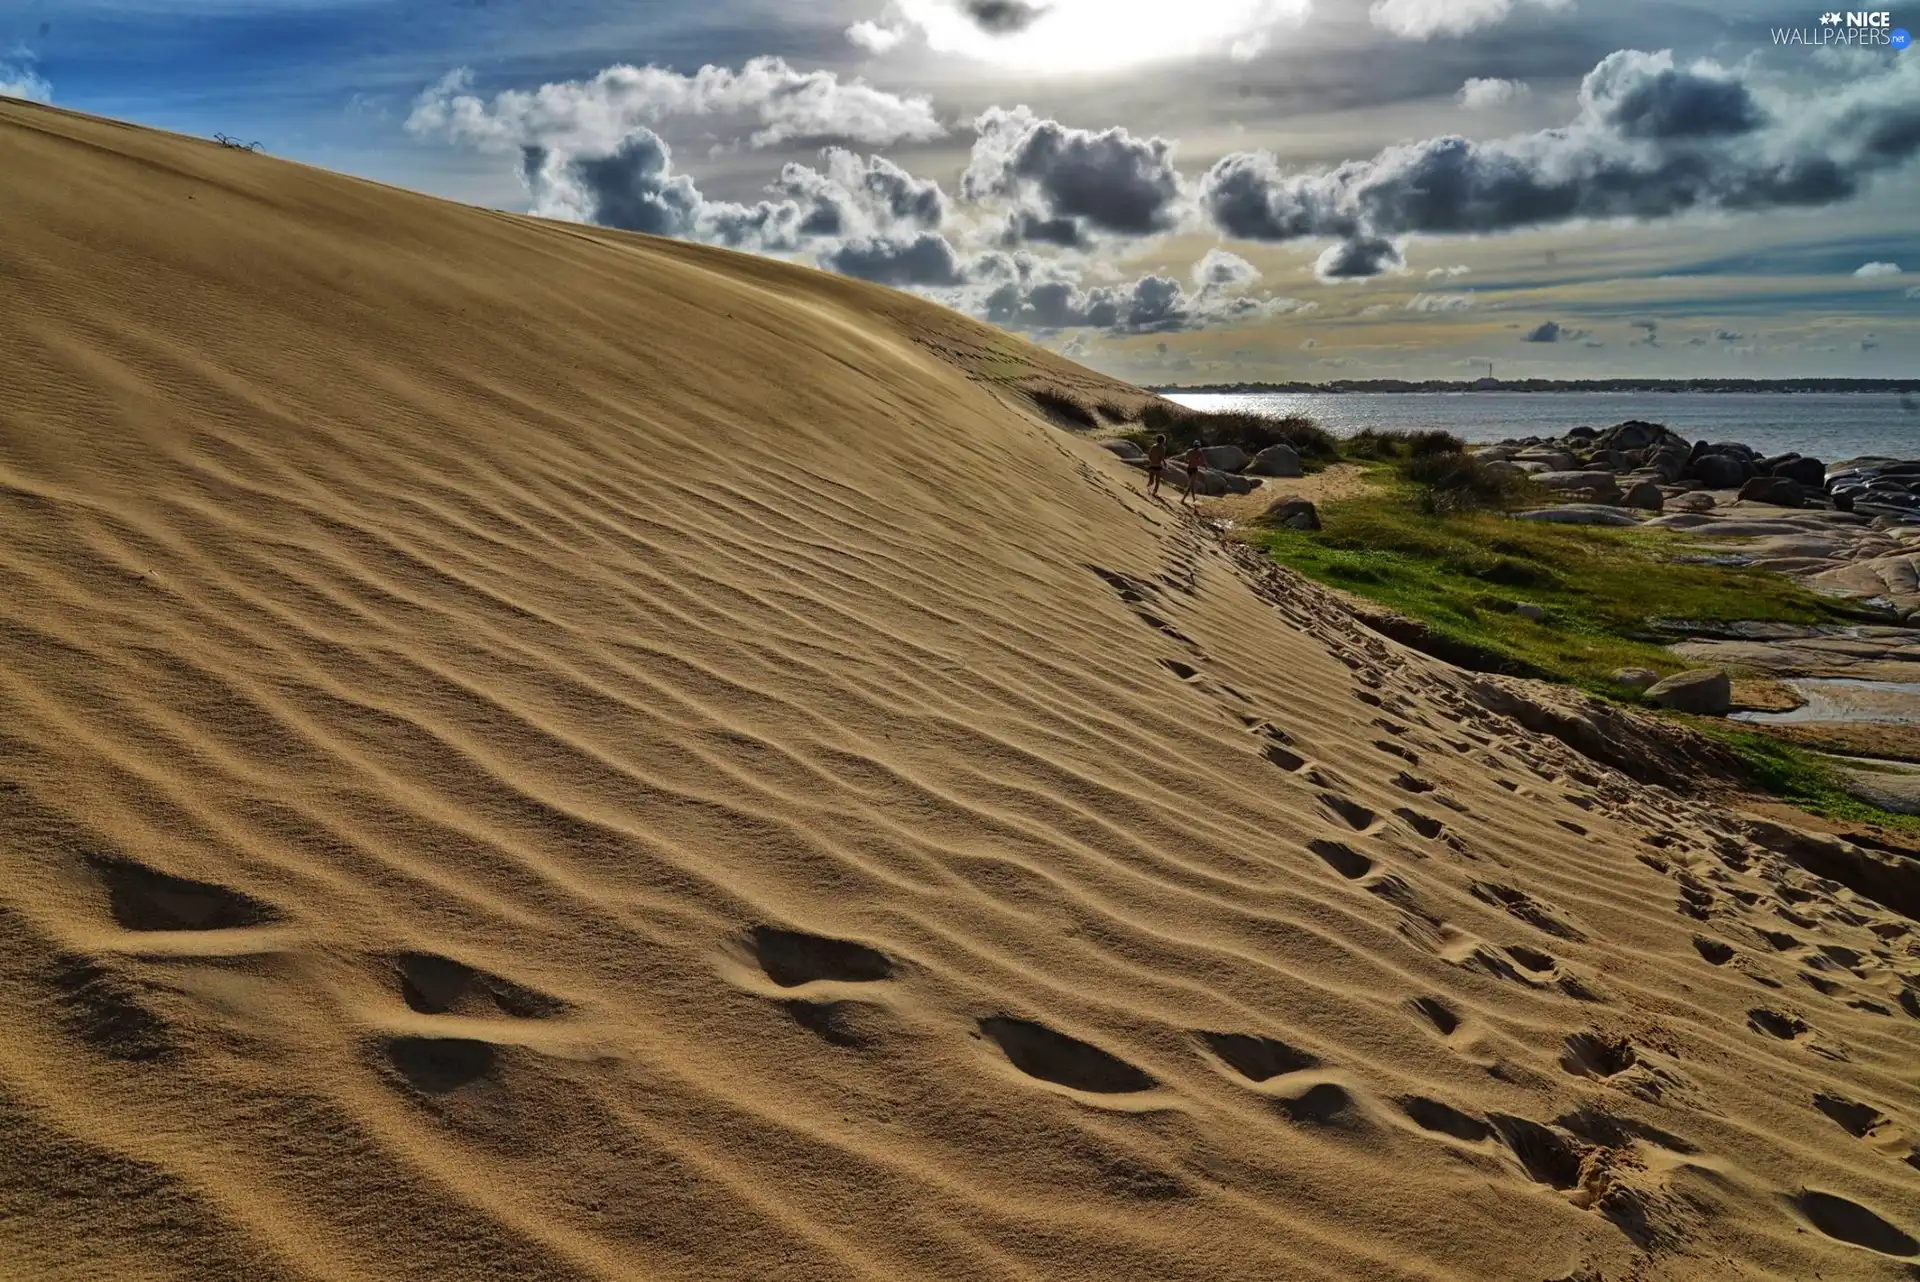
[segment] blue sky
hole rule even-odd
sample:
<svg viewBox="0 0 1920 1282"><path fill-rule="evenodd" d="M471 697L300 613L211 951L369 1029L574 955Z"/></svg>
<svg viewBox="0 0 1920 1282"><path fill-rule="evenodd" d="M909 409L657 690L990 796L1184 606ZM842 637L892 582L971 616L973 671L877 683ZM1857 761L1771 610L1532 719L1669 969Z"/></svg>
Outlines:
<svg viewBox="0 0 1920 1282"><path fill-rule="evenodd" d="M1920 347L1920 52L1900 53L1867 31L1821 35L1822 7L1751 0L1716 5L1609 0L1050 0L833 0L805 6L750 0L681 4L587 0L16 0L0 11L0 86L73 109L200 135L235 133L280 156L474 203L711 240L900 284L1027 333L1092 365L1145 381L1464 375L1491 358L1506 375L1915 375ZM1825 49L1776 43L1783 28L1843 42ZM1887 24L1920 27L1919 7Z"/></svg>

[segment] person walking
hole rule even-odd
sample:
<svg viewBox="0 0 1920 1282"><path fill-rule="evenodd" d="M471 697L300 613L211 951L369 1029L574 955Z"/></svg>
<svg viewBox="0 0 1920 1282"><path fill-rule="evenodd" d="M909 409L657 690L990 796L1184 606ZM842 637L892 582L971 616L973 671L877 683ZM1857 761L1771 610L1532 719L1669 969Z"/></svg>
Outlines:
<svg viewBox="0 0 1920 1282"><path fill-rule="evenodd" d="M1166 436L1160 433L1148 448L1146 456L1146 468L1148 475L1148 493L1150 498L1158 498L1160 488L1169 451Z"/></svg>
<svg viewBox="0 0 1920 1282"><path fill-rule="evenodd" d="M1187 484L1183 502L1188 503L1195 502L1199 474L1204 466L1204 455L1201 443L1196 439L1184 457L1184 463L1187 473Z"/></svg>

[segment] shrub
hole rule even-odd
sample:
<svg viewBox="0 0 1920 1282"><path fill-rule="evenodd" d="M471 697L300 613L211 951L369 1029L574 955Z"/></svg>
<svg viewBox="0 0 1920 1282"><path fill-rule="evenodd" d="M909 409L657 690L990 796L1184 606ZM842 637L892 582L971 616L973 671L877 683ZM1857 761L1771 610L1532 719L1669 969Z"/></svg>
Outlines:
<svg viewBox="0 0 1920 1282"><path fill-rule="evenodd" d="M1411 431L1396 429L1387 430L1367 428L1341 443L1341 451L1346 457L1359 460L1388 461L1465 453L1465 443L1461 438L1440 430Z"/></svg>
<svg viewBox="0 0 1920 1282"><path fill-rule="evenodd" d="M1252 454L1279 443L1293 447L1303 460L1333 461L1339 457L1338 440L1305 415L1280 416L1240 410L1207 412L1162 400L1149 403L1140 416L1148 434L1165 433L1177 444L1198 438L1204 445L1236 445Z"/></svg>
<svg viewBox="0 0 1920 1282"><path fill-rule="evenodd" d="M1399 465L1400 474L1416 488L1416 502L1423 512L1436 515L1483 509L1507 510L1519 505L1531 492L1531 482L1524 476L1488 464L1475 456L1457 451L1413 456Z"/></svg>

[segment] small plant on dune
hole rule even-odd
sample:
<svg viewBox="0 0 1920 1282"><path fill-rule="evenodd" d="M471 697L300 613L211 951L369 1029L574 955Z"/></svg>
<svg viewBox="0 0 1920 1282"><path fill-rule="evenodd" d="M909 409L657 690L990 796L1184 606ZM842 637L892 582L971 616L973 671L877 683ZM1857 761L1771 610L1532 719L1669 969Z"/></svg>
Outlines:
<svg viewBox="0 0 1920 1282"><path fill-rule="evenodd" d="M1064 422L1081 429L1091 430L1100 426L1100 420L1091 406L1080 397L1048 387L1030 390L1028 395L1041 410L1056 421Z"/></svg>

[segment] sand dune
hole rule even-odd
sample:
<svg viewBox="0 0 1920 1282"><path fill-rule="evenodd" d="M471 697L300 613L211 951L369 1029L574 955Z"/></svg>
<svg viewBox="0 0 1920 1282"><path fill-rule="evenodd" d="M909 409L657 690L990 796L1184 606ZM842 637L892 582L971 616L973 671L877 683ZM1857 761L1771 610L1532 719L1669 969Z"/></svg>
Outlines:
<svg viewBox="0 0 1920 1282"><path fill-rule="evenodd" d="M1019 394L1042 381L1131 395L1057 358L913 299L774 262L470 209L178 138L8 102L0 128L0 1274L23 1278L1527 1279L1909 1277L1920 1258L1920 944L1907 917L1789 859L1792 836L1628 778L1481 706L1460 674L1372 635L1317 589L1248 566Z"/></svg>

